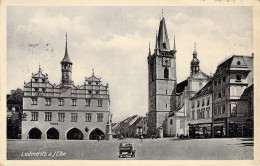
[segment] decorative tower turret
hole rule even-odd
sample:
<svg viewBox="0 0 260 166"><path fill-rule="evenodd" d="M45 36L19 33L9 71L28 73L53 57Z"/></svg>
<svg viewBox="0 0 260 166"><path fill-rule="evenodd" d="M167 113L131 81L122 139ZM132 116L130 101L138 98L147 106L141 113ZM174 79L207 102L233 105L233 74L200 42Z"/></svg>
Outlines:
<svg viewBox="0 0 260 166"><path fill-rule="evenodd" d="M190 75L193 75L199 72L200 71L199 64L199 59L197 58L196 43L194 43L194 46L193 59L191 62L191 68L190 66L191 71L190 69Z"/></svg>
<svg viewBox="0 0 260 166"><path fill-rule="evenodd" d="M67 32L66 34L66 39L65 54L63 60L59 63L61 63L62 79L62 85L64 86L71 85L72 83L72 62L71 62L68 54L67 45Z"/></svg>
<svg viewBox="0 0 260 166"><path fill-rule="evenodd" d="M162 127L164 121L167 115L171 111L172 103L172 96L176 88L176 81L177 83L176 74L176 55L175 36L174 39L174 46L171 50L168 35L166 25L164 17L162 15L162 19L160 22L158 35L156 31L156 37L154 53L152 55L150 49L150 43L149 46L148 61L149 93L149 97L148 104L149 102L148 123L148 134L159 134Z"/></svg>

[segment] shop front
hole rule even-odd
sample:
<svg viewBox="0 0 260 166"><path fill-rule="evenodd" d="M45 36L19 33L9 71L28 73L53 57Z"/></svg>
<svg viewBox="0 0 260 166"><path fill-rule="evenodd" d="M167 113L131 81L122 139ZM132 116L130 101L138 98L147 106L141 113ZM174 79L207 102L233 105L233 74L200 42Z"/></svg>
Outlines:
<svg viewBox="0 0 260 166"><path fill-rule="evenodd" d="M206 123L208 124L190 124L189 127L189 134L190 138L210 138L212 134L212 127L211 123Z"/></svg>
<svg viewBox="0 0 260 166"><path fill-rule="evenodd" d="M226 120L224 119L222 120L218 120L214 121L213 128L214 134L213 132L213 137L217 137L218 138L222 137L226 137Z"/></svg>

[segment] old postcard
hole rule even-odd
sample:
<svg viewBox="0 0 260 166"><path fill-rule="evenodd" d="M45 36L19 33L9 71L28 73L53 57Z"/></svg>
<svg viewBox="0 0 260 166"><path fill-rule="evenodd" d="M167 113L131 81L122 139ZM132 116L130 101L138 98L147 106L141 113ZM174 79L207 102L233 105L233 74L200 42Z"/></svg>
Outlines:
<svg viewBox="0 0 260 166"><path fill-rule="evenodd" d="M259 165L259 122L257 84L258 79L259 41L259 2L231 1L193 1L189 4L167 1L157 2L151 1L133 2L127 1L113 2L75 1L33 2L3 1L1 5L1 25L3 37L1 39L1 164L8 165L155 165Z"/></svg>

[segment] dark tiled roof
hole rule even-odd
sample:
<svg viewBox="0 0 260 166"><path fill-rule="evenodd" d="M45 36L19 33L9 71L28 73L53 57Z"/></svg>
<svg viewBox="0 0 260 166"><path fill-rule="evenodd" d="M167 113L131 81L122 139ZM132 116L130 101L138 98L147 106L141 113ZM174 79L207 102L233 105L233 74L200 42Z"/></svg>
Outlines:
<svg viewBox="0 0 260 166"><path fill-rule="evenodd" d="M168 40L167 27L166 29L165 19L163 18L160 22L159 30L158 35L158 40L159 50L162 51L170 51L169 38ZM166 47L163 47L163 43L167 44L166 45Z"/></svg>
<svg viewBox="0 0 260 166"><path fill-rule="evenodd" d="M208 94L212 92L212 81L209 81L205 86L194 95L191 99L193 99L204 95Z"/></svg>
<svg viewBox="0 0 260 166"><path fill-rule="evenodd" d="M188 86L188 80L185 80L181 82L182 83L177 84L176 88L176 92L179 93L183 92L186 86Z"/></svg>

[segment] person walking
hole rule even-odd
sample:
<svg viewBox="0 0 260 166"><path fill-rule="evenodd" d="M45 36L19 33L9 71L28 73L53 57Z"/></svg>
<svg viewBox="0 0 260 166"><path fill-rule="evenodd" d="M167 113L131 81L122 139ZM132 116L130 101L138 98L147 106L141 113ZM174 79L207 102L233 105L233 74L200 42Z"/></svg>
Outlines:
<svg viewBox="0 0 260 166"><path fill-rule="evenodd" d="M141 142L143 142L143 135L140 136Z"/></svg>

